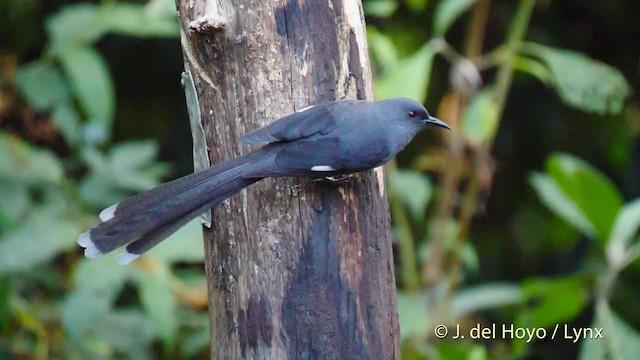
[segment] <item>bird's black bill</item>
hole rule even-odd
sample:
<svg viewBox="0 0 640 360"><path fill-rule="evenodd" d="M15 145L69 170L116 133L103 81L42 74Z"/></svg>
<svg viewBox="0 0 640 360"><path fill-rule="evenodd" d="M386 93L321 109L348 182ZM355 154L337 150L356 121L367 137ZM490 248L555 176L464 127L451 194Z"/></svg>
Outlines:
<svg viewBox="0 0 640 360"><path fill-rule="evenodd" d="M429 125L434 125L445 128L449 130L451 130L451 127L447 124L441 120L435 117L431 116L429 118L425 120L425 123Z"/></svg>

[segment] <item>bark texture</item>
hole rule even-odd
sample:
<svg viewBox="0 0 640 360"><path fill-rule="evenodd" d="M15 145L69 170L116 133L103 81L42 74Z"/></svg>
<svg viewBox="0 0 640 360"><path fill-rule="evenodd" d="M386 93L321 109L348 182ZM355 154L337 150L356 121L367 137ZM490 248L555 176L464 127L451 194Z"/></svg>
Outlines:
<svg viewBox="0 0 640 360"><path fill-rule="evenodd" d="M293 178L266 179L226 201L213 211L213 228L205 231L206 273L208 277L212 359L311 359L399 359L399 337L388 207L381 169L359 174L349 183L337 186ZM197 92L210 159L216 164L253 149L237 142L238 137L248 131L312 104L343 98L372 99L372 87L362 7L360 0L243 0L177 0L186 70L191 70Z"/></svg>

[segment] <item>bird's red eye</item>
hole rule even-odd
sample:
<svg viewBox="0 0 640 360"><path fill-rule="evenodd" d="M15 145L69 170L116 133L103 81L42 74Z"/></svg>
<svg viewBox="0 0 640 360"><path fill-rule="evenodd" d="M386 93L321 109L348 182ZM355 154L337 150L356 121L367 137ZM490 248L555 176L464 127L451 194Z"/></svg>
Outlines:
<svg viewBox="0 0 640 360"><path fill-rule="evenodd" d="M408 114L409 117L414 118L416 117L416 113L413 111L409 111Z"/></svg>

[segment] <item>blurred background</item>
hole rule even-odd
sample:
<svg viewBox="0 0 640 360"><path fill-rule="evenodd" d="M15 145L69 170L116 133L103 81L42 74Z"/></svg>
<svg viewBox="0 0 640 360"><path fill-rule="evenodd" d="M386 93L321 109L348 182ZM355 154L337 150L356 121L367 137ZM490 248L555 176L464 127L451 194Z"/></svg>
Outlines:
<svg viewBox="0 0 640 360"><path fill-rule="evenodd" d="M640 104L636 91L640 84L640 2L629 0L364 0L377 99L406 95L424 102L430 111L454 126L454 132L424 132L386 170L391 207L403 359L636 359L640 350L640 260L640 140ZM192 171L191 142L183 92L179 82L182 60L173 0L125 1L1 0L0 11L0 359L171 358L208 358L207 302L200 228L194 222L129 267L119 267L113 255L90 261L81 256L75 242L78 235L96 222L97 211L131 194ZM545 329L545 338L485 339L437 339L433 329L439 324L467 331L493 324ZM604 339L549 339L557 323L563 328L602 327Z"/></svg>

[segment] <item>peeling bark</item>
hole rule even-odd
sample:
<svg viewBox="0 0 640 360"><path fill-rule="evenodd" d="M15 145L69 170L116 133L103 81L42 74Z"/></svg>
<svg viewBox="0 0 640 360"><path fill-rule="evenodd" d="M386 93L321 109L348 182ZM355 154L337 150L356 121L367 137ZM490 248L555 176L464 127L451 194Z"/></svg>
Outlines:
<svg viewBox="0 0 640 360"><path fill-rule="evenodd" d="M380 169L358 174L351 182L338 186L294 178L265 179L214 208L212 229L205 229L206 272L208 279L212 359L256 358L399 359L399 339L388 205ZM343 98L373 99L362 4L355 0L303 0L275 1L253 0L177 0L186 70L191 70L197 92L210 159L214 164L253 150L237 142L237 138L246 132L311 104Z"/></svg>

